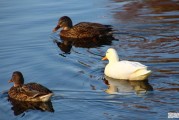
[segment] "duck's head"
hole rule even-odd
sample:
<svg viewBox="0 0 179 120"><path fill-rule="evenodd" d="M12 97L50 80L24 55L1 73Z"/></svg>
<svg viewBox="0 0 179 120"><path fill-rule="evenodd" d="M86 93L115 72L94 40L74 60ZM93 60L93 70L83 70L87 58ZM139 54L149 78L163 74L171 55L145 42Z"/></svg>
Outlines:
<svg viewBox="0 0 179 120"><path fill-rule="evenodd" d="M14 87L21 86L24 84L24 78L21 72L17 71L15 71L14 73L13 71L12 77L9 81L9 83L12 82L14 82Z"/></svg>
<svg viewBox="0 0 179 120"><path fill-rule="evenodd" d="M72 28L73 24L72 25L72 21L68 16L64 16L60 18L57 25L53 30L53 32L55 32L60 28L62 28L64 30L70 30L68 29Z"/></svg>
<svg viewBox="0 0 179 120"><path fill-rule="evenodd" d="M113 48L109 48L106 53L106 56L101 59L104 60L109 60L109 62L115 62L119 61L119 58L117 53L115 49Z"/></svg>

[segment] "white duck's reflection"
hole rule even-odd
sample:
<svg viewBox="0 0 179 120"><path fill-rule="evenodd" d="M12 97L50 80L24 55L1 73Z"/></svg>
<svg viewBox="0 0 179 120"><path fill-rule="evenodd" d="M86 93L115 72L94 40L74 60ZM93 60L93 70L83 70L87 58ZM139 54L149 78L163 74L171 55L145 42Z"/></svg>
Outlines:
<svg viewBox="0 0 179 120"><path fill-rule="evenodd" d="M153 90L152 86L148 83L148 80L138 81L133 81L123 80L115 79L105 76L104 77L104 82L108 87L109 88L105 90L106 93L111 94L127 93L131 93L135 92L136 94L145 93L148 91L152 91Z"/></svg>

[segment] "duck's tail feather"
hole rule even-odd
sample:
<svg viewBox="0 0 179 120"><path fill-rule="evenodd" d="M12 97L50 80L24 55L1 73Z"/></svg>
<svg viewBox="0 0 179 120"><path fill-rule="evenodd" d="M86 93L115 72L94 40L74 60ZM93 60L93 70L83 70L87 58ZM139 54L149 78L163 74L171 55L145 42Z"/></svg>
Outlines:
<svg viewBox="0 0 179 120"><path fill-rule="evenodd" d="M45 102L49 101L53 94L54 93L50 93L42 96L40 96L41 101Z"/></svg>
<svg viewBox="0 0 179 120"><path fill-rule="evenodd" d="M139 69L135 71L135 72L131 74L129 80L144 80L148 78L151 73L151 70L147 70L146 68L141 68L143 69Z"/></svg>

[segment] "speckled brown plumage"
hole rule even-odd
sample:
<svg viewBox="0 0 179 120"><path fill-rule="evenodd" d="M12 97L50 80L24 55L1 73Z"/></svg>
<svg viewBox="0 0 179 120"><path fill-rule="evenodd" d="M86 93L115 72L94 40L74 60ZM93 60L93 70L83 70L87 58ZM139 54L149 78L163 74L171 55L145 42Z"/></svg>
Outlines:
<svg viewBox="0 0 179 120"><path fill-rule="evenodd" d="M22 73L18 71L15 71L12 76L12 79L8 82L14 82L14 86L10 88L10 91L9 89L8 94L10 98L15 99L21 101L36 101L34 102L41 101L49 101L51 96L53 95L51 91L47 88L41 85L36 83L32 83L24 84L24 79Z"/></svg>
<svg viewBox="0 0 179 120"><path fill-rule="evenodd" d="M55 32L56 31L60 28L62 28L61 33L60 31L60 35L61 37L70 38L80 39L83 38L93 38L106 36L110 36L112 35L111 30L112 32L112 28L108 25L104 25L97 23L85 22L81 22L73 26L72 23L72 21L68 16L64 16L60 18L58 24L54 29L53 31Z"/></svg>

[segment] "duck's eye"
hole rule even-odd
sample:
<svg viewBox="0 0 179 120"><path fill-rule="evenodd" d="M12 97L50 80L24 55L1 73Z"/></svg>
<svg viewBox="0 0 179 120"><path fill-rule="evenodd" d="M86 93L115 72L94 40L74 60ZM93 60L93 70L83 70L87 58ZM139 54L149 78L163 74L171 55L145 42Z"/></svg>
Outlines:
<svg viewBox="0 0 179 120"><path fill-rule="evenodd" d="M62 24L64 22L60 21L59 20L59 24Z"/></svg>
<svg viewBox="0 0 179 120"><path fill-rule="evenodd" d="M13 74L12 77L15 77L17 75Z"/></svg>

